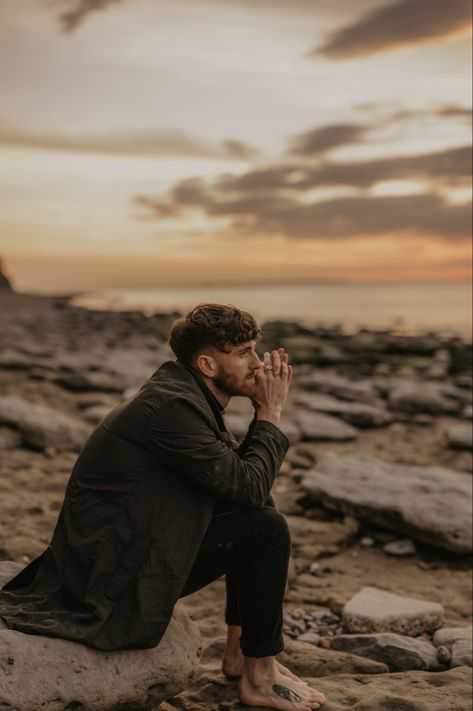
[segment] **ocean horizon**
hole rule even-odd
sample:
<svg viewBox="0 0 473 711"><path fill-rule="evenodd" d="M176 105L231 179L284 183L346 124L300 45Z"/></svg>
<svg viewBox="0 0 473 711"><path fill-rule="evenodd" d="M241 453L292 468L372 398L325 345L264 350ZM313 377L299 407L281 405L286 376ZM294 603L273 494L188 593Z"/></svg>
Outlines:
<svg viewBox="0 0 473 711"><path fill-rule="evenodd" d="M412 335L433 332L446 336L458 336L470 340L472 335L472 289L469 283L423 284L378 284L374 285L320 284L250 285L229 286L205 285L186 287L165 287L149 289L97 289L84 291L72 297L72 303L85 308L123 311L139 310L147 314L175 311L184 313L200 302L212 302L230 304L250 312L261 322L272 320L293 320L310 327L337 327L348 333L362 329L375 330L387 330L401 334Z"/></svg>

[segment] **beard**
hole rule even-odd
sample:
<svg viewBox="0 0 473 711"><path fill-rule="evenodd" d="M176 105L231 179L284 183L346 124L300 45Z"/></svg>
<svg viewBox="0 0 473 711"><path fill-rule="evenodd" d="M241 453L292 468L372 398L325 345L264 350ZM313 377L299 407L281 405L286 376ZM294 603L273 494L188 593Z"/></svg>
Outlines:
<svg viewBox="0 0 473 711"><path fill-rule="evenodd" d="M223 365L219 365L217 373L213 380L214 384L225 394L231 396L244 396L251 397L255 388L255 379L249 374L241 377L227 371Z"/></svg>

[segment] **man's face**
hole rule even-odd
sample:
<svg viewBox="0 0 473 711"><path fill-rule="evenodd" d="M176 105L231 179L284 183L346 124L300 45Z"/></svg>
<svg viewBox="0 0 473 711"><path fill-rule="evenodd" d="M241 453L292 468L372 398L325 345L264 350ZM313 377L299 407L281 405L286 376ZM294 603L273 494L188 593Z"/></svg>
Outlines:
<svg viewBox="0 0 473 711"><path fill-rule="evenodd" d="M255 377L256 373L262 365L255 349L257 341L253 339L236 346L229 344L225 345L228 353L224 353L217 351L213 354L217 365L217 372L213 379L213 383L221 391L229 396L241 396L252 397L254 393L256 384Z"/></svg>

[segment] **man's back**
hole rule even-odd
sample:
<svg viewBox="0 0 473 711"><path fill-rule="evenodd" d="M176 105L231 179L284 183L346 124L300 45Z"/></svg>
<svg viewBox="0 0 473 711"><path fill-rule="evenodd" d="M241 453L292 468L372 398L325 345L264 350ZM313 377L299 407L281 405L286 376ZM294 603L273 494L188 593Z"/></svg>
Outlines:
<svg viewBox="0 0 473 711"><path fill-rule="evenodd" d="M51 543L43 553L0 591L0 613L10 627L24 631L69 638L103 649L112 649L154 646L161 639L210 521L215 499L227 499L237 506L262 506L267 498L277 470L288 445L286 436L269 422L258 422L247 458L242 461L235 451L239 444L226 432L222 432L198 382L190 370L178 362L168 360L159 368L134 397L118 406L94 429L74 465ZM35 609L22 605L22 600L33 595L37 601Z"/></svg>

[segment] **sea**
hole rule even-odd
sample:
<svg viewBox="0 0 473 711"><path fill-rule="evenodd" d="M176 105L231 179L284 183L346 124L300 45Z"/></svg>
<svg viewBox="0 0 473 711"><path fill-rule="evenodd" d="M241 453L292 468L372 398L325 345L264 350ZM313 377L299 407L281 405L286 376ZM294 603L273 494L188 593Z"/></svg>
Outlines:
<svg viewBox="0 0 473 711"><path fill-rule="evenodd" d="M259 323L271 320L296 321L308 327L336 327L346 333L355 333L361 329L389 331L401 335L419 335L431 332L444 337L456 336L471 342L472 332L472 288L470 283L442 283L438 284L390 284L364 285L328 284L225 286L205 285L186 287L143 289L112 289L88 291L75 296L72 303L87 308L125 311L138 309L146 314L175 311L183 314L201 302L229 304L252 313Z"/></svg>

